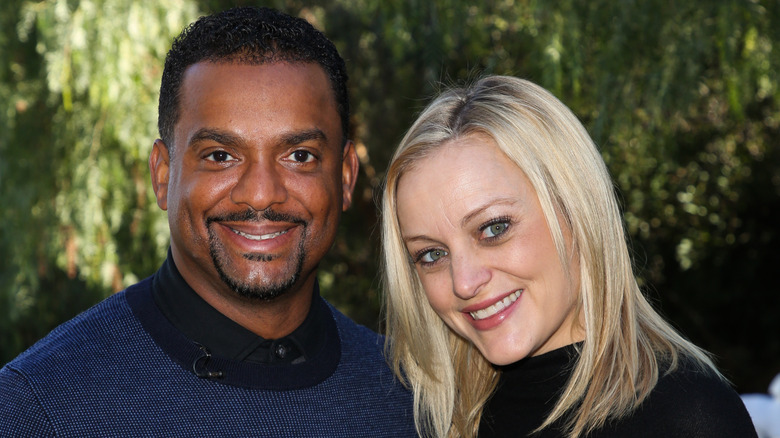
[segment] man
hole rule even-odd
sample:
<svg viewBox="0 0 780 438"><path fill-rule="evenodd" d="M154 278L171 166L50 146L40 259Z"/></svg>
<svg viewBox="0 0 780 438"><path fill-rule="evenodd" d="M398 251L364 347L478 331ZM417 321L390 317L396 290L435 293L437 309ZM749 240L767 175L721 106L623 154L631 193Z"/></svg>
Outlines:
<svg viewBox="0 0 780 438"><path fill-rule="evenodd" d="M350 204L359 166L353 144L347 140L348 114L345 66L332 43L305 21L267 9L240 8L198 20L176 39L166 60L161 89L158 121L160 133L149 158L152 183L159 207L168 212L171 240L169 256L157 274L111 297L56 330L0 370L0 436L409 436L414 434L410 395L393 378L382 357L382 340L373 332L350 321L318 296L316 268L334 240L340 215Z"/></svg>

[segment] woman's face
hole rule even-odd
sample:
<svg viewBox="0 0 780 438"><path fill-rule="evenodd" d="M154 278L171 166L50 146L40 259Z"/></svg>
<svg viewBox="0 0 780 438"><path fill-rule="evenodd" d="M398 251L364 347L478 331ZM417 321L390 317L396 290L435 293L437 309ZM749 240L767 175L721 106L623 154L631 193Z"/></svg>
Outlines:
<svg viewBox="0 0 780 438"><path fill-rule="evenodd" d="M499 150L494 141L486 136L471 135L444 144L401 176L397 188L397 211L403 238L431 306L452 330L472 342L492 364L505 365L529 356L535 356L584 339L575 310L579 279L576 258L571 259L571 281L565 274L537 196L530 182L521 170ZM564 231L569 248L568 232Z"/></svg>

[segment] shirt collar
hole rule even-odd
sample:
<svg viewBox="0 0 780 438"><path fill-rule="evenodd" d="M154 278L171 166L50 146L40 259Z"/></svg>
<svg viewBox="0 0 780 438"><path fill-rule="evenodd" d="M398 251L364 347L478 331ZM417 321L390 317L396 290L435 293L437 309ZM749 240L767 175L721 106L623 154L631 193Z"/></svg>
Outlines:
<svg viewBox="0 0 780 438"><path fill-rule="evenodd" d="M190 340L204 347L213 355L231 360L258 363L294 364L304 362L312 357L321 350L325 343L325 333L319 329L323 320L323 307L315 304L319 294L318 283L314 287L312 305L303 323L290 334L278 339L265 339L251 332L224 315L210 305L197 294L182 277L175 264L169 249L168 257L155 275L153 295L156 304L169 321Z"/></svg>

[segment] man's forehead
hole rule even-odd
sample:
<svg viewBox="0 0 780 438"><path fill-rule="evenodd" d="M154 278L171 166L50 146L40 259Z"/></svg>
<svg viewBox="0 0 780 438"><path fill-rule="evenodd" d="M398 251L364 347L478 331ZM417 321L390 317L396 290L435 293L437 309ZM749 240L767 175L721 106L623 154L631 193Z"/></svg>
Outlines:
<svg viewBox="0 0 780 438"><path fill-rule="evenodd" d="M342 146L343 135L340 115L333 95L324 72L318 65L309 63L275 63L259 65L219 63L206 62L193 65L188 69L179 103L181 109L176 128L176 144L189 144L196 131L204 129L230 131L234 129L243 130L236 135L251 135L250 130L255 130L263 136L278 135L319 130L324 141Z"/></svg>

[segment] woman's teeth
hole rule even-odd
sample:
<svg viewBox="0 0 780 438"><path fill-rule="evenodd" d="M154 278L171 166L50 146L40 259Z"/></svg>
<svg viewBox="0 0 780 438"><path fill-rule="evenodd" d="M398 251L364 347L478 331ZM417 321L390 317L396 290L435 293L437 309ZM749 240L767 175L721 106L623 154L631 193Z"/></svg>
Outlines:
<svg viewBox="0 0 780 438"><path fill-rule="evenodd" d="M510 305L518 299L521 294L523 290L521 289L509 295L502 300L484 309L473 312L469 312L473 319L478 320L484 319L492 316L496 314Z"/></svg>

